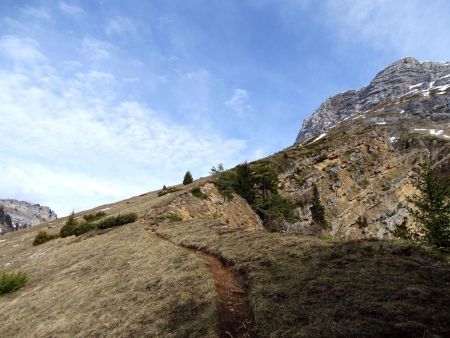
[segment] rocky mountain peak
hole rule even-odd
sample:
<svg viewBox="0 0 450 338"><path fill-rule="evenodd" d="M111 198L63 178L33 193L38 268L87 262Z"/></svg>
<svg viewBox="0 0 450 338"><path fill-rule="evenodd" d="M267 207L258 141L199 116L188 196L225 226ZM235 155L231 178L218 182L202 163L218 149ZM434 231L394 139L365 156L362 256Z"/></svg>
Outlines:
<svg viewBox="0 0 450 338"><path fill-rule="evenodd" d="M4 211L4 213L10 217L11 222L0 222L0 234L33 226L45 222L57 219L56 213L47 206L42 206L39 204L35 204L24 201L20 201L13 199L0 199L0 206Z"/></svg>
<svg viewBox="0 0 450 338"><path fill-rule="evenodd" d="M407 118L411 116L428 119L440 120L450 118L449 102L449 95L443 95L450 87L450 62L428 62L420 61L412 57L406 57L392 64L378 73L368 86L355 90L350 90L327 99L310 117L304 120L302 128L297 137L296 144L317 134L323 133L338 123L355 114L362 114L383 105L395 105L402 108L402 102L406 109L399 109L388 112L395 114L406 113L400 118ZM408 97L415 99L408 101Z"/></svg>

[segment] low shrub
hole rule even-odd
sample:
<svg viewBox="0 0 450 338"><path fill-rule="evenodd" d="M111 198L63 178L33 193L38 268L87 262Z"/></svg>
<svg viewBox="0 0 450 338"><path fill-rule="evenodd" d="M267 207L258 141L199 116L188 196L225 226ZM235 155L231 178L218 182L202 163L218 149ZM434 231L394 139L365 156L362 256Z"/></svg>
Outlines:
<svg viewBox="0 0 450 338"><path fill-rule="evenodd" d="M56 238L58 238L58 235L55 234L53 235L48 234L47 231L44 230L40 230L38 234L36 236L33 242L33 246L36 246L44 243Z"/></svg>
<svg viewBox="0 0 450 338"><path fill-rule="evenodd" d="M112 216L105 219L97 224L98 229L105 229L122 225L135 222L136 221L138 217L136 213L132 213L120 214L115 217Z"/></svg>
<svg viewBox="0 0 450 338"><path fill-rule="evenodd" d="M80 235L97 228L97 225L93 223L88 222L84 222L77 225L74 230L74 235L76 236L80 236Z"/></svg>
<svg viewBox="0 0 450 338"><path fill-rule="evenodd" d="M199 187L196 187L191 190L192 195L200 199L206 199L208 198L207 195L206 195L201 191Z"/></svg>
<svg viewBox="0 0 450 338"><path fill-rule="evenodd" d="M107 215L106 213L102 211L98 211L98 212L91 214L84 215L83 218L86 222L93 222L98 220L102 218Z"/></svg>
<svg viewBox="0 0 450 338"><path fill-rule="evenodd" d="M173 192L179 191L180 190L174 187L170 187L168 188L164 186L162 190L157 193L158 197L160 197Z"/></svg>
<svg viewBox="0 0 450 338"><path fill-rule="evenodd" d="M7 272L0 274L0 295L8 293L15 291L19 289L25 285L27 281L27 277L25 273L21 272L16 272L6 273Z"/></svg>
<svg viewBox="0 0 450 338"><path fill-rule="evenodd" d="M166 219L171 222L175 222L182 221L182 219L179 215L175 214L171 214L164 217L166 218Z"/></svg>

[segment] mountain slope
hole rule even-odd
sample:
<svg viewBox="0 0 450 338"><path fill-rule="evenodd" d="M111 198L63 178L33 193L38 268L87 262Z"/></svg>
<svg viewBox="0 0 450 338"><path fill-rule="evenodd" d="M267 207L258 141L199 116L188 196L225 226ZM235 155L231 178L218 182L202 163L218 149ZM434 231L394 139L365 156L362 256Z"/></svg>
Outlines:
<svg viewBox="0 0 450 338"><path fill-rule="evenodd" d="M67 219L59 219L17 232L6 233L0 240L0 272L18 270L26 272L30 280L24 288L0 298L0 323L3 336L51 336L228 337L225 327L241 327L241 318L246 318L242 337L448 337L450 332L449 292L450 274L449 256L391 238L390 231L400 224L413 223L401 203L414 191L409 177L422 159L428 159L443 177L448 176L450 157L448 106L439 109L436 102L447 102L450 93L438 82L447 79L442 73L434 75L419 74L434 83L417 85L418 91L405 92L404 76L397 76L404 63L409 66L400 72L414 78L419 61L405 59L382 71L367 94L365 109L355 108L363 94L349 94L351 104L344 104L345 109L316 115L318 121L291 147L248 166L268 165L275 171L278 181L278 193L292 201L294 220L279 220L281 232L273 233L266 230L257 210L242 197L230 192L231 196L222 195L215 184L220 176L202 178L190 184L152 192L76 214L76 218L101 211L113 216L133 211L139 216L135 223L104 230L95 229L78 237L58 238L35 247L31 245L39 230L44 229L51 234L57 234ZM221 260L220 268L238 280L227 288L227 293L239 293L244 307L234 319L233 304L226 303L217 282L217 276L208 265L208 259ZM314 220L314 186L330 227L325 229ZM385 80L392 84L394 94L385 94L382 87ZM264 180L264 171L259 171L259 179ZM235 321L229 326L221 325L226 321Z"/></svg>
<svg viewBox="0 0 450 338"><path fill-rule="evenodd" d="M377 237L381 238L390 237L392 229L401 224L412 226L412 221L403 205L407 197L416 192L409 180L421 161L429 161L435 170L444 177L449 175L450 169L450 63L421 62L411 58L405 58L382 70L367 87L337 95L325 101L314 113L310 119L306 119L294 145L280 153L266 159L278 167L282 184L281 189L285 195L297 202L298 222L283 225L285 230L303 233L315 233L326 232L346 238ZM318 228L311 220L311 192L313 184L318 187L331 229L325 230Z"/></svg>
<svg viewBox="0 0 450 338"><path fill-rule="evenodd" d="M226 223L226 219L205 213L196 218L179 213L177 219L164 217L183 210L183 200L200 206L205 201L192 195L192 188L207 186L212 178L199 180L188 186L177 186L178 191L159 196L157 191L75 215L80 219L82 215L103 210L111 215L132 211L140 216L135 223L112 229L89 232L81 236L54 240L36 247L31 246L34 237L41 228L56 234L66 219L60 219L3 236L0 245L0 267L2 271L20 270L28 274L29 282L23 289L0 298L0 320L3 336L68 336L85 337L108 335L118 336L163 337L221 337L219 299L211 274L200 257L156 236L153 231L175 243L218 257L245 284L256 333L257 337L324 337L383 337L398 336L445 337L450 329L449 295L447 287L450 282L450 267L445 259L425 249L401 242L372 240L342 241L290 234L269 233L257 227L250 228ZM221 205L224 201L209 198L208 191L204 189L208 206Z"/></svg>

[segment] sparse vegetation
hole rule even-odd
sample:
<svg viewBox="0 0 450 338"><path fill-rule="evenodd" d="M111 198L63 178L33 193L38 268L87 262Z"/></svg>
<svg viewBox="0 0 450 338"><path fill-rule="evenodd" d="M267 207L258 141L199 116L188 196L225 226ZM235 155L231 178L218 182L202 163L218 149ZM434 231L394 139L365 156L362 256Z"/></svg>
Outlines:
<svg viewBox="0 0 450 338"><path fill-rule="evenodd" d="M27 276L25 273L21 272L13 272L9 273L5 272L0 274L0 295L1 295L15 291L21 288L26 284L27 280Z"/></svg>
<svg viewBox="0 0 450 338"><path fill-rule="evenodd" d="M73 235L75 229L78 224L79 223L75 220L75 216L73 211L69 216L65 224L60 230L60 237L63 238Z"/></svg>
<svg viewBox="0 0 450 338"><path fill-rule="evenodd" d="M234 170L227 170L220 174L215 182L215 184L218 190L224 199L229 201L232 200L234 191L233 187L235 183L234 183L236 179L236 175Z"/></svg>
<svg viewBox="0 0 450 338"><path fill-rule="evenodd" d="M97 228L97 225L93 223L87 222L78 223L74 230L74 234L75 236L79 236L85 233Z"/></svg>
<svg viewBox="0 0 450 338"><path fill-rule="evenodd" d="M203 260L196 255L157 238L142 226L117 227L104 236L95 236L85 241L75 241L70 245L53 245L45 248L45 259L24 259L23 269L29 277L29 284L17 292L19 297L12 293L0 297L1 337L93 337L105 334L118 337L217 337L218 323L216 292L213 278ZM4 254L9 255L9 247L2 246L0 257Z"/></svg>
<svg viewBox="0 0 450 338"><path fill-rule="evenodd" d="M210 171L210 174L213 175L222 174L220 173L224 172L224 167L222 163L218 163L220 164L217 164L217 166L213 166Z"/></svg>
<svg viewBox="0 0 450 338"><path fill-rule="evenodd" d="M191 172L189 171L187 171L184 177L183 181L183 185L187 185L193 182L193 178Z"/></svg>
<svg viewBox="0 0 450 338"><path fill-rule="evenodd" d="M93 222L98 220L102 218L107 215L106 213L102 211L98 211L98 212L91 214L84 215L83 218L86 222Z"/></svg>
<svg viewBox="0 0 450 338"><path fill-rule="evenodd" d="M138 217L136 213L135 213L129 212L131 213L119 214L120 215L114 217L112 216L105 219L97 224L98 229L105 229L122 225L135 222L136 221Z"/></svg>
<svg viewBox="0 0 450 338"><path fill-rule="evenodd" d="M42 244L51 240L59 237L58 235L54 234L52 235L48 234L48 232L44 230L40 230L36 236L33 242L33 246L36 246Z"/></svg>
<svg viewBox="0 0 450 338"><path fill-rule="evenodd" d="M408 210L420 228L417 232L407 228L406 225L399 226L395 231L396 236L409 240L425 244L446 252L450 252L450 181L440 179L432 170L430 166L426 165L421 165L421 169L419 173L412 177L413 185L420 191L420 195L414 195L407 200L412 203L413 207L407 206Z"/></svg>
<svg viewBox="0 0 450 338"><path fill-rule="evenodd" d="M313 220L318 224L324 228L328 228L329 226L328 222L326 220L325 213L325 209L321 202L320 198L320 194L317 186L315 185L314 184L313 191L313 195L311 211Z"/></svg>
<svg viewBox="0 0 450 338"><path fill-rule="evenodd" d="M206 199L209 197L201 191L199 187L196 187L191 190L192 195L200 199Z"/></svg>
<svg viewBox="0 0 450 338"><path fill-rule="evenodd" d="M67 237L73 235L79 236L85 233L95 229L105 229L122 225L134 222L138 217L136 213L129 212L131 213L120 214L117 216L111 216L104 219L102 214L98 215L98 213L94 214L86 215L88 219L102 219L101 221L91 221L77 222L74 217L74 214L72 213L67 220L65 225L60 229L60 235L62 238Z"/></svg>
<svg viewBox="0 0 450 338"><path fill-rule="evenodd" d="M222 173L216 181L216 185L221 193L226 199L230 199L233 192L243 197L261 218L266 228L271 231L281 231L284 220L291 221L295 220L294 204L288 199L278 194L278 176L276 172L268 162L262 162L251 165L244 163L239 165L232 170Z"/></svg>
<svg viewBox="0 0 450 338"><path fill-rule="evenodd" d="M445 337L450 329L450 314L448 307L450 296L447 285L450 281L450 267L442 257L412 244L393 241L367 240L347 241L336 238L328 238L324 241L314 237L262 232L237 231L218 235L213 221L192 221L173 223L154 229L178 243L200 248L216 255L233 264L234 268L249 285L249 296L255 318L258 337L422 337L425 331L427 337Z"/></svg>
<svg viewBox="0 0 450 338"><path fill-rule="evenodd" d="M174 187L168 187L168 188L164 185L162 190L157 193L158 197L164 196L164 195L178 191L180 190Z"/></svg>
<svg viewBox="0 0 450 338"><path fill-rule="evenodd" d="M166 215L165 218L170 222L177 222L182 221L182 219L179 215L175 214L168 214L170 215Z"/></svg>

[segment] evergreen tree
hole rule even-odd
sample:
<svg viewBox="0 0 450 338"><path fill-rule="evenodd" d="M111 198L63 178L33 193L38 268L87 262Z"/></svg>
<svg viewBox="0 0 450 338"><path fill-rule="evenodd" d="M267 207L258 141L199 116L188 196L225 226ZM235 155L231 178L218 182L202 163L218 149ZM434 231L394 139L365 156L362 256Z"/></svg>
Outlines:
<svg viewBox="0 0 450 338"><path fill-rule="evenodd" d="M414 219L419 227L419 232L413 232L404 225L396 228L395 236L429 245L444 251L450 251L450 180L442 180L434 173L429 165L422 164L418 175L412 176L413 185L419 190L420 194L407 198L413 207L407 206L407 209Z"/></svg>
<svg viewBox="0 0 450 338"><path fill-rule="evenodd" d="M253 184L252 175L251 169L247 162L239 165L235 168L235 180L233 183L233 189L236 193L242 197L251 205L253 204L255 197L255 192L253 188Z"/></svg>
<svg viewBox="0 0 450 338"><path fill-rule="evenodd" d="M313 197L311 211L313 220L324 228L326 228L329 226L325 218L325 209L321 202L320 198L320 194L318 189L316 185L314 185L313 190Z"/></svg>
<svg viewBox="0 0 450 338"><path fill-rule="evenodd" d="M75 220L74 211L72 211L65 224L61 229L60 232L60 237L63 238L73 235L74 235L74 232L77 225L77 221Z"/></svg>
<svg viewBox="0 0 450 338"><path fill-rule="evenodd" d="M10 228L12 228L12 221L11 216L4 211L4 207L2 206L0 206L0 223L5 225L9 227Z"/></svg>
<svg viewBox="0 0 450 338"><path fill-rule="evenodd" d="M232 170L221 173L215 183L221 193L225 198L230 199L233 192L245 199L248 203L261 218L265 227L271 231L280 231L283 227L284 221L293 221L295 218L295 207L289 199L282 196L278 193L278 177L277 173L271 165L266 163L258 163L250 165L246 162L239 165Z"/></svg>
<svg viewBox="0 0 450 338"><path fill-rule="evenodd" d="M212 167L210 171L210 174L213 175L219 174L223 172L224 172L224 168L222 163L218 163L220 164L217 164L217 167L215 166Z"/></svg>
<svg viewBox="0 0 450 338"><path fill-rule="evenodd" d="M193 182L193 178L191 173L189 172L191 171L187 171L184 177L183 181L183 185L185 185L189 184Z"/></svg>

